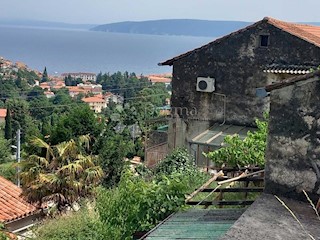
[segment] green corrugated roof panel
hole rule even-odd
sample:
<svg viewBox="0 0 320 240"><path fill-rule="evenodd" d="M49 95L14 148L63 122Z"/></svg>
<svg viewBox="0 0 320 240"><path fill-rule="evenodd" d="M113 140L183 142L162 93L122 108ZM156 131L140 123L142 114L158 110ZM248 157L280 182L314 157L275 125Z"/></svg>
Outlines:
<svg viewBox="0 0 320 240"><path fill-rule="evenodd" d="M240 216L244 211L244 209L191 209L184 212L180 212L175 214L168 219L151 232L148 235L145 239L151 240L180 239L209 239L213 240L218 239L226 233L233 224Z"/></svg>
<svg viewBox="0 0 320 240"><path fill-rule="evenodd" d="M246 136L248 131L249 131L253 132L257 130L256 128L247 127L243 126L230 125L224 124L225 125L214 124L214 125L194 138L192 139L191 143L195 143L196 144L214 146L221 147L225 137L229 135L233 135L238 134L241 140L242 139L243 140Z"/></svg>

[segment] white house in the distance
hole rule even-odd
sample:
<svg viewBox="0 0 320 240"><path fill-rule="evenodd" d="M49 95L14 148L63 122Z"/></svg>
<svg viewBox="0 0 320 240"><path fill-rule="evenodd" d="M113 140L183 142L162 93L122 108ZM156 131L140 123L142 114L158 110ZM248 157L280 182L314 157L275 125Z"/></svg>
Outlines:
<svg viewBox="0 0 320 240"><path fill-rule="evenodd" d="M82 81L94 81L95 83L96 79L96 74L94 73L84 73L80 72L78 73L64 73L60 75L63 77L68 77L69 75L73 78L77 79L78 78L82 79Z"/></svg>
<svg viewBox="0 0 320 240"><path fill-rule="evenodd" d="M88 104L91 109L96 113L101 113L103 109L107 107L107 103L103 96L99 95L97 96L82 98L82 101Z"/></svg>

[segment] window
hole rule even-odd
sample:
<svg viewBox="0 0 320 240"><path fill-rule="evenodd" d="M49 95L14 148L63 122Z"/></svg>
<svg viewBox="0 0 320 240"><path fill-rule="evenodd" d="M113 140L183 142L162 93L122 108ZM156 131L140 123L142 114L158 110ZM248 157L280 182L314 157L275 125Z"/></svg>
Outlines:
<svg viewBox="0 0 320 240"><path fill-rule="evenodd" d="M269 44L269 35L260 35L260 46L263 47L267 47Z"/></svg>

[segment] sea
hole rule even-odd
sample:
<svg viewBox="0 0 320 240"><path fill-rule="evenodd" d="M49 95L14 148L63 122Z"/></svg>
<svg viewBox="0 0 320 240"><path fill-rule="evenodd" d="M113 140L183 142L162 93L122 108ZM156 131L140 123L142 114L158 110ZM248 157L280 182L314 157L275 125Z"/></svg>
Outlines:
<svg viewBox="0 0 320 240"><path fill-rule="evenodd" d="M203 45L215 39L213 38L203 37L181 36L155 35L131 34L120 33L100 32L85 30L61 29L53 29L26 27L7 26L0 26L0 56L5 58L14 62L21 61L28 65L29 68L42 72L46 66L49 75L59 75L66 72L74 72L113 73L119 71L123 72L126 71L145 75L149 74L168 73L172 71L171 67L165 66L158 66L158 63L169 59Z"/></svg>

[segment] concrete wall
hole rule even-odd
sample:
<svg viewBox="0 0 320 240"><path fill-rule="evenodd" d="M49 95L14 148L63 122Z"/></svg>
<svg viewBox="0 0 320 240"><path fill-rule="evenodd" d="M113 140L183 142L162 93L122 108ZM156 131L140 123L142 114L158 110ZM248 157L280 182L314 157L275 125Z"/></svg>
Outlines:
<svg viewBox="0 0 320 240"><path fill-rule="evenodd" d="M145 152L145 165L150 168L151 168L155 167L158 162L165 158L168 152L168 147L167 143L163 143L146 149Z"/></svg>
<svg viewBox="0 0 320 240"><path fill-rule="evenodd" d="M194 135L198 134L202 131L203 121L210 125L214 122L223 122L224 118L224 100L226 104L225 118L226 123L240 125L253 126L255 117L262 117L263 113L269 109L269 98L260 99L256 97L255 91L257 87L263 87L277 81L279 78L263 72L264 67L271 63L286 64L295 64L316 65L320 63L320 49L309 43L285 32L265 22L261 22L253 27L216 41L204 46L185 57L181 58L173 63L172 95L171 102L172 107L176 108L183 107L191 111L196 108L197 115L189 116L185 114L179 115L188 126L191 121L195 129L188 128L181 135L185 142ZM196 92L197 77L212 77L216 79L216 91L212 93ZM259 39L262 34L268 34L270 42L269 47L260 47ZM169 127L169 138L171 134L174 129ZM226 95L225 99L221 94Z"/></svg>
<svg viewBox="0 0 320 240"><path fill-rule="evenodd" d="M310 197L314 199L318 198L317 194L320 194L320 94L320 84L319 77L315 77L281 89L275 90L271 92L271 103L268 142L266 153L265 192L296 199L307 200L301 190L307 191Z"/></svg>

